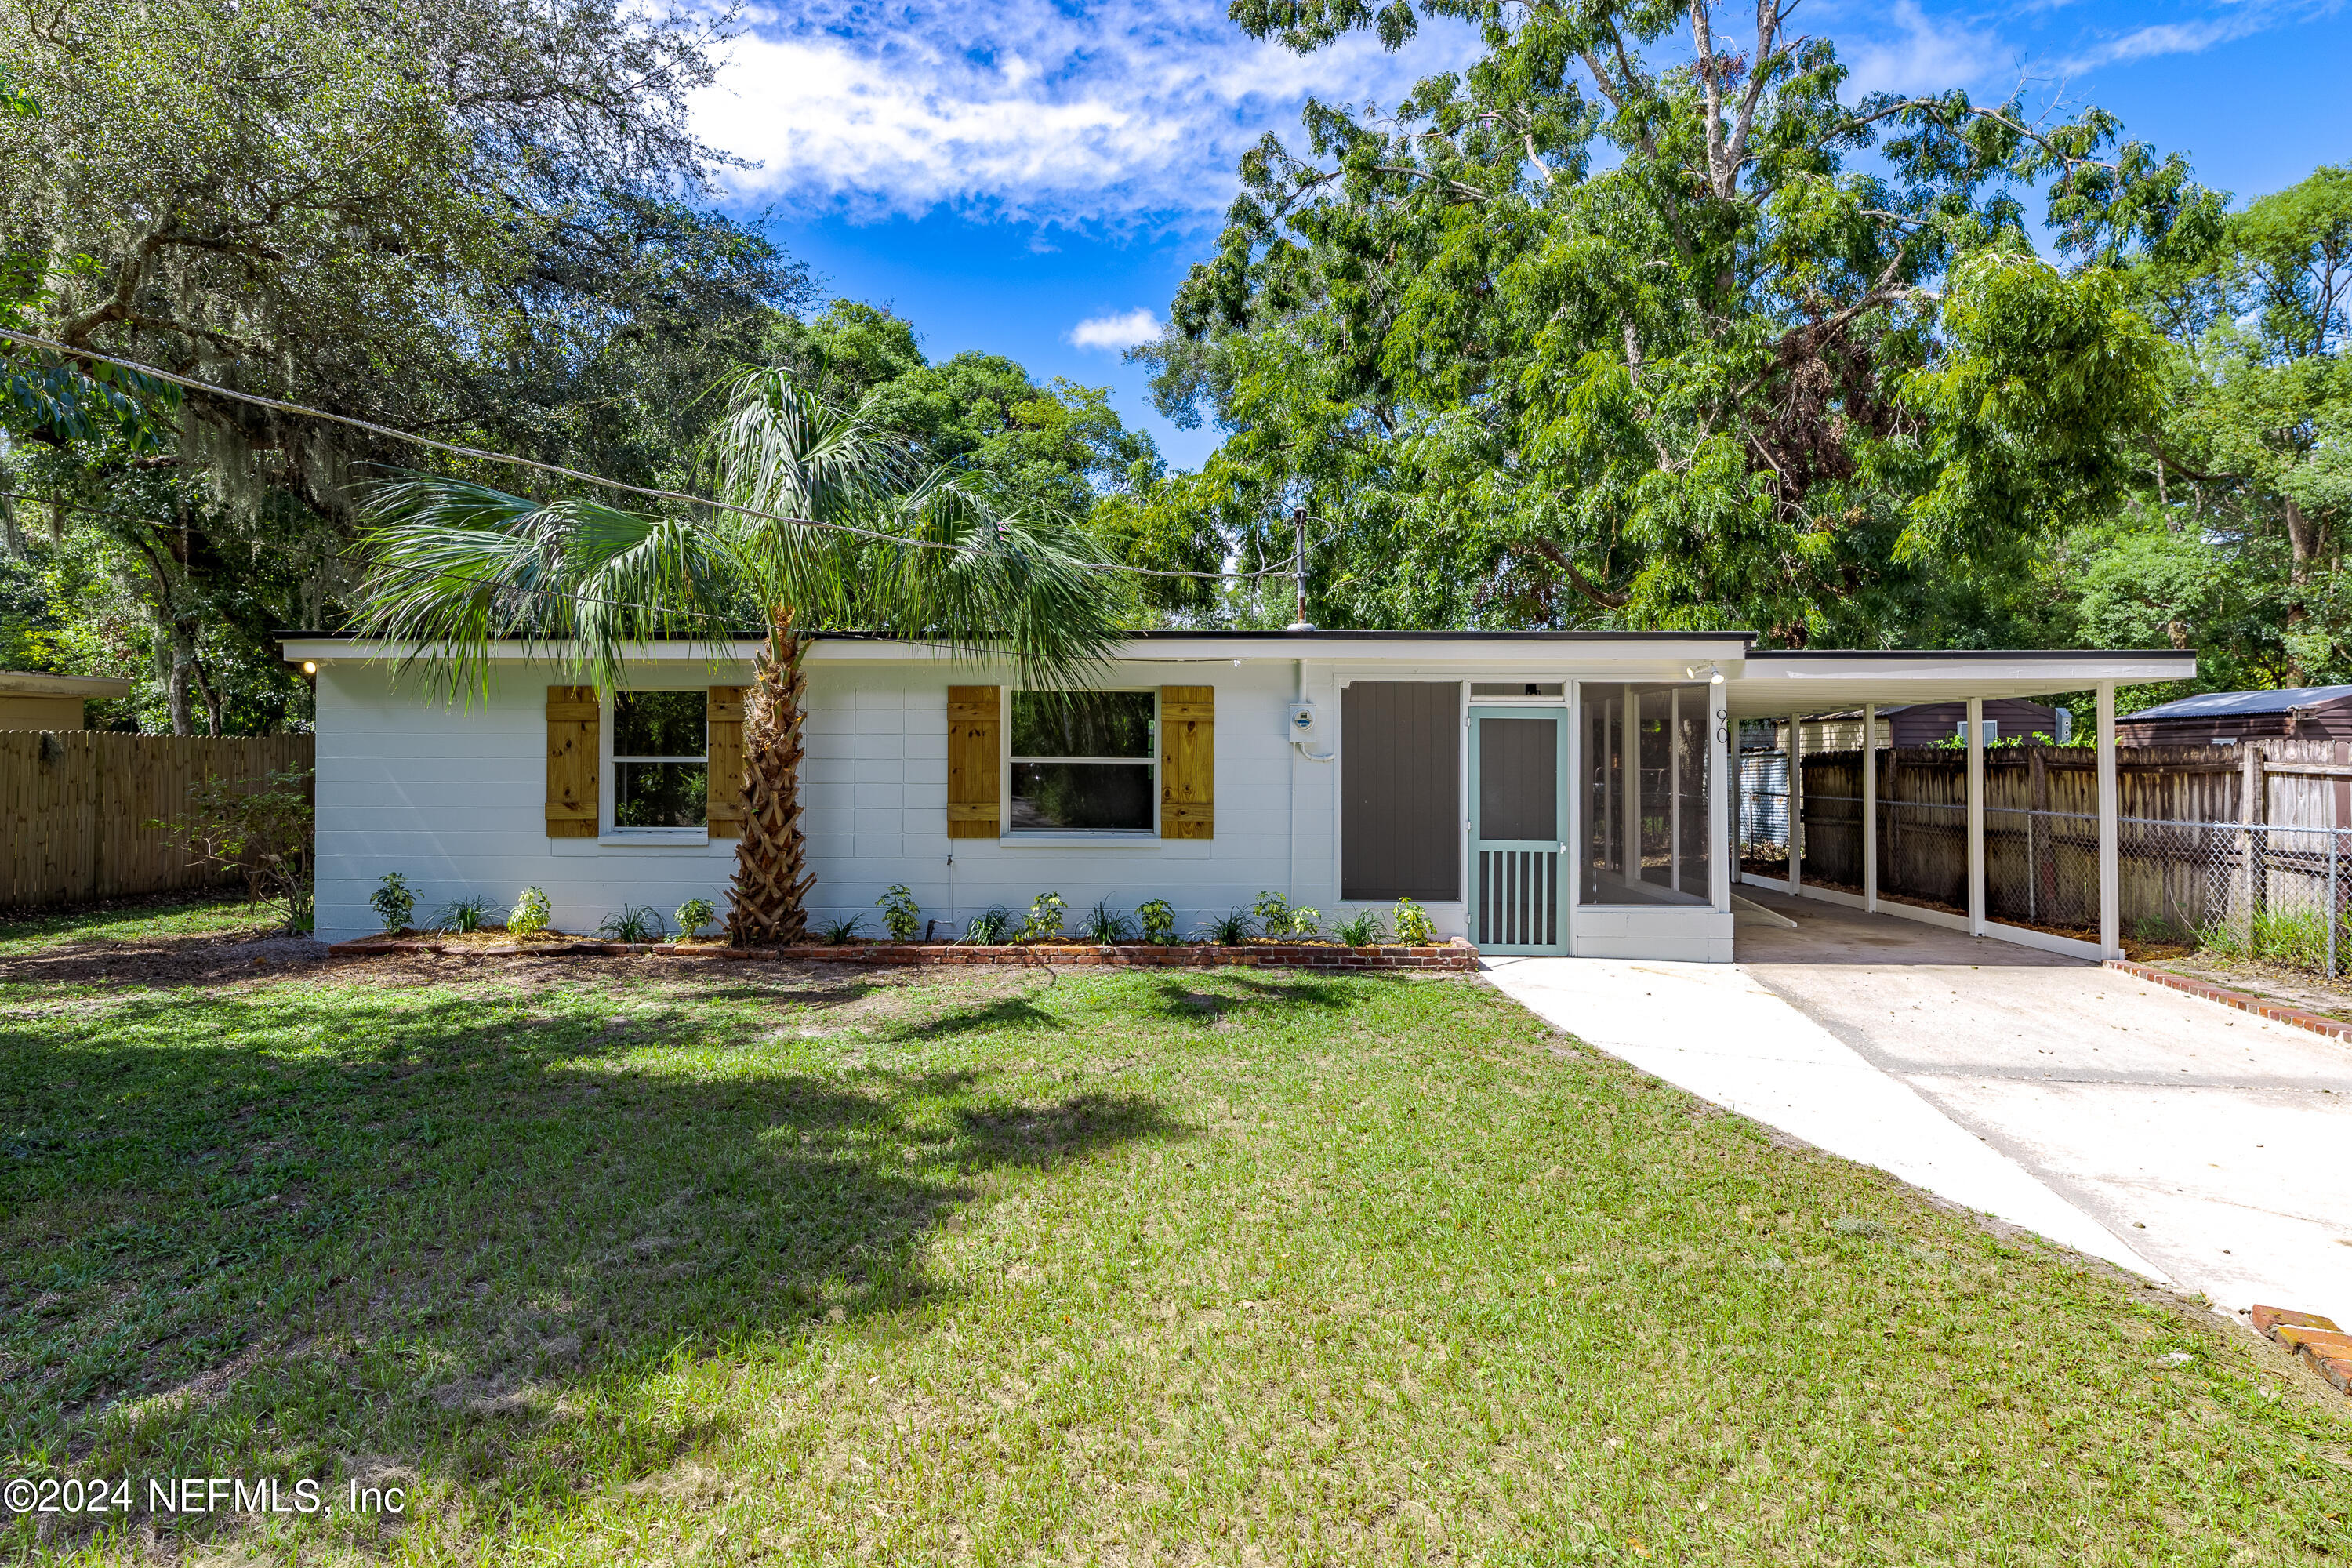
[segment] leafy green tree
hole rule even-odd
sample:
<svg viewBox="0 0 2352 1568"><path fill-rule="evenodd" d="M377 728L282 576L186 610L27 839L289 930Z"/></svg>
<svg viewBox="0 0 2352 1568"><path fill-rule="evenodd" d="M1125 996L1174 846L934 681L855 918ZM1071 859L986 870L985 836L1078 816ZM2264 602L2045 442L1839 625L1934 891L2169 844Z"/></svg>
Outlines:
<svg viewBox="0 0 2352 1568"><path fill-rule="evenodd" d="M535 501L460 480L415 479L379 491L371 542L379 563L366 599L370 631L404 644L453 691L480 685L491 640L511 637L559 640L578 674L608 690L619 682L629 648L649 638L689 637L717 647L754 619L766 631L744 717L745 819L731 891L730 938L742 945L800 942L805 935L806 870L797 789L805 638L814 631L858 629L920 638L947 649L1009 656L1029 682L1059 688L1083 678L1118 634L1117 601L1092 539L1063 514L1004 510L879 423L871 401L850 411L826 403L777 368L739 371L705 447L709 492L730 508L647 517L587 500Z"/></svg>
<svg viewBox="0 0 2352 1568"><path fill-rule="evenodd" d="M1288 556L1287 516L1303 507L1310 517L1314 618L1325 624L1757 626L1779 643L1882 642L1919 632L1919 608L1942 584L2013 572L2058 521L2108 504L2132 471L2117 448L2153 416L2161 346L2111 274L2122 261L2175 250L2211 226L2217 200L2097 110L2054 128L1964 96L1843 98L1846 72L1829 41L1794 35L1776 0L1755 10L1752 37L1718 36L1717 7L1594 0L1534 3L1236 0L1244 30L1311 50L1362 27L1401 47L1427 12L1479 26L1487 52L1464 74L1431 76L1389 115L1310 103L1299 149L1269 138L1242 161L1244 190L1217 248L1179 291L1167 336L1141 353L1171 417L1213 416L1227 436L1201 477L1166 481L1139 503L1138 535L1172 551L1217 536L1246 563ZM2034 258L2020 193L2040 185L2065 266ZM1256 595L1222 606L1240 619L1288 617L1286 595Z"/></svg>
<svg viewBox="0 0 2352 1568"><path fill-rule="evenodd" d="M1108 405L1108 388L1084 387L1063 378L1041 385L1019 363L1003 355L968 350L934 363L925 356L910 321L867 304L838 299L819 315L779 323L769 339L770 356L836 399L870 403L874 421L913 444L925 458L994 491L1010 504L1053 507L1073 516L1086 516L1099 494L1121 490L1157 478L1162 465L1149 435L1128 429Z"/></svg>
<svg viewBox="0 0 2352 1568"><path fill-rule="evenodd" d="M756 347L778 311L801 303L806 273L756 234L686 204L717 160L685 129L686 95L709 79L717 35L704 20L598 0L514 6L489 0L422 0L389 8L347 0L95 0L63 7L0 0L0 48L14 110L0 117L0 316L68 346L61 356L0 349L0 486L57 501L49 543L23 529L36 554L61 548L147 616L171 727L236 723L235 689L274 685L279 711L299 712L307 696L268 643L273 627L337 623L360 566L350 547L355 483L377 466L414 463L413 450L196 390L176 402L73 351L122 354L216 384L642 479L658 476L709 416L692 395Z"/></svg>
<svg viewBox="0 0 2352 1568"><path fill-rule="evenodd" d="M2352 605L2340 574L2344 531L2352 516L2352 168L2328 167L2231 216L2198 267L2147 269L2151 313L2173 325L2179 344L2161 426L2147 439L2130 521L2098 569L2099 583L2161 610L2175 646L2199 647L2207 680L2221 684L2291 685L2352 679Z"/></svg>

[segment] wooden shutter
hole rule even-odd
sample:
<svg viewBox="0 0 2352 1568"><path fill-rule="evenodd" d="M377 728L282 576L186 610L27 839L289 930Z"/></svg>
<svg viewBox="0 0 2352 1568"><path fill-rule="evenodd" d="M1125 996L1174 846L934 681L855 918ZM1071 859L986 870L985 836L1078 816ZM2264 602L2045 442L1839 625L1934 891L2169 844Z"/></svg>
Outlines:
<svg viewBox="0 0 2352 1568"><path fill-rule="evenodd" d="M1002 782L1001 691L994 686L952 686L948 689L949 751L947 830L949 838L992 838L999 836Z"/></svg>
<svg viewBox="0 0 2352 1568"><path fill-rule="evenodd" d="M1207 686L1165 686L1160 691L1159 735L1160 752L1160 836L1165 838L1213 838L1213 725L1214 689Z"/></svg>
<svg viewBox="0 0 2352 1568"><path fill-rule="evenodd" d="M593 686L550 686L546 693L547 765L545 811L546 834L550 838L596 837L599 832L598 786L601 709Z"/></svg>
<svg viewBox="0 0 2352 1568"><path fill-rule="evenodd" d="M743 752L743 687L709 687L707 694L707 822L709 837L740 837L743 832L745 787Z"/></svg>

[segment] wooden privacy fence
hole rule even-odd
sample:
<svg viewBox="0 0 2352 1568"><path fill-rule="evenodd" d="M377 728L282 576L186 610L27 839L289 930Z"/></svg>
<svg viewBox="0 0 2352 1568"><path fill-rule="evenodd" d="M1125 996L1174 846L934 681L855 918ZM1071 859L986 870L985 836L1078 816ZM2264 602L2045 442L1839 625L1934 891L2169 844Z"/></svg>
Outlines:
<svg viewBox="0 0 2352 1568"><path fill-rule="evenodd" d="M179 737L82 731L0 731L0 832L6 843L0 859L0 909L51 905L210 886L236 875L191 867L188 855L145 824L180 814L191 785L208 775L258 782L270 773L313 766L315 737L304 734L244 738Z"/></svg>
<svg viewBox="0 0 2352 1568"><path fill-rule="evenodd" d="M2329 876L2352 877L2352 836L2332 831L2352 822L2352 742L2273 739L2238 744L2118 749L2120 912L2126 931L2156 926L2179 932L2251 922L2259 912L2342 908L2345 899L2328 900ZM2070 932L2095 931L2098 922L2096 762L2089 747L1990 747L1985 753L1985 872L1988 918ZM1966 753L1941 747L1879 750L1878 889L1884 898L1960 912L1968 905ZM1801 880L1859 893L1862 884L1862 752L1848 750L1810 753L1803 759ZM1741 757L1743 867L1760 875L1786 875L1787 755L1749 752Z"/></svg>

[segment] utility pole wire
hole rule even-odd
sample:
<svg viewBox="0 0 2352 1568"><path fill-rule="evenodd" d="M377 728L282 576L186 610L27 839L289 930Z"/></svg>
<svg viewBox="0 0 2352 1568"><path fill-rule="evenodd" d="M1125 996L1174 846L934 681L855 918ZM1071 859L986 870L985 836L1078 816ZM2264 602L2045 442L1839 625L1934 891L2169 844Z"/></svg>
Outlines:
<svg viewBox="0 0 2352 1568"><path fill-rule="evenodd" d="M336 414L265 395L230 389L136 361L73 347L52 340L0 327L0 340L22 346L102 363L193 390L300 417L339 425L395 441L464 458L539 471L634 495L709 508L791 526L845 533L895 545L951 550L959 546L846 524L789 516L669 489L640 486L557 464L445 442L351 416ZM1207 580L1251 580L1264 574L1148 568L1118 563L1079 563L1083 569L1160 577Z"/></svg>

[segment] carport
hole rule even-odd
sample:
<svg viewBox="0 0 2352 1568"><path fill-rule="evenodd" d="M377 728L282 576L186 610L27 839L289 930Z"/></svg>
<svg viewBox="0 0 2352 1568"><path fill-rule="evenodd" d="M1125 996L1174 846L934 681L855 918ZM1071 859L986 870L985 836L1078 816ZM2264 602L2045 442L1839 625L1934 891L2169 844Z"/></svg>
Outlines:
<svg viewBox="0 0 2352 1568"><path fill-rule="evenodd" d="M1741 868L1739 884L1936 926L2074 957L2120 957L2116 690L2118 686L2189 679L2196 673L2193 655L2147 651L1871 652L1786 650L1751 652L1727 689L1727 745L1737 752L1739 723L1762 718L1784 721L1788 737L1786 820L1787 873L1769 879ZM2085 690L2096 693L2096 942L1994 920L1988 913L1986 834L1987 799L1982 704L1995 698L2039 698ZM1965 835L1965 895L1958 910L1885 894L1881 885L1882 808L1877 710L1887 706L1956 701L1966 704L1965 800L1953 811ZM1808 720L1860 710L1859 887L1805 882L1804 737ZM1744 800L1733 802L1732 831L1752 818Z"/></svg>

